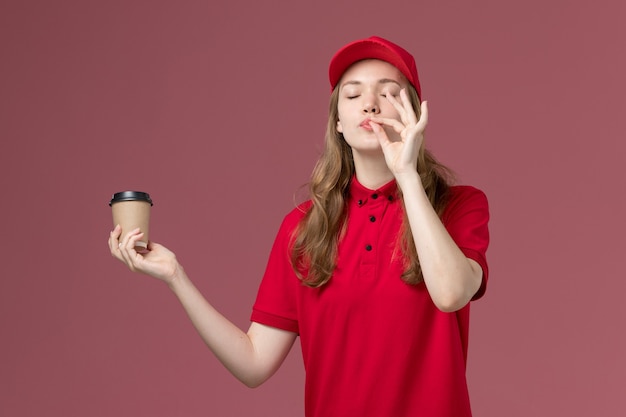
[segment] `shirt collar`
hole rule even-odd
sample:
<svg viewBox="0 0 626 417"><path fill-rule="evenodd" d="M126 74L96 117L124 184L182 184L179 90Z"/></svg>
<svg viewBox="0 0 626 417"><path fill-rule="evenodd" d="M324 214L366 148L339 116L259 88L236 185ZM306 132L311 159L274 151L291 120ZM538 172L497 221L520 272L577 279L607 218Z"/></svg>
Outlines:
<svg viewBox="0 0 626 417"><path fill-rule="evenodd" d="M394 201L397 197L397 187L395 179L388 182L375 190L369 189L364 186L357 180L356 176L353 176L350 186L349 195L350 201L360 207L376 201Z"/></svg>

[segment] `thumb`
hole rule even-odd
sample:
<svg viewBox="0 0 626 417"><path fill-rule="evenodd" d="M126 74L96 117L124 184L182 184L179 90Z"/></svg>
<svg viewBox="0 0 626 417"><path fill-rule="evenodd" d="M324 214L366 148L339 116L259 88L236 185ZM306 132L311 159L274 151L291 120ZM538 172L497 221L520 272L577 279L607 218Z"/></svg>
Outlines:
<svg viewBox="0 0 626 417"><path fill-rule="evenodd" d="M370 121L370 125L375 134L375 135L379 142L382 147L386 146L390 142L388 137L385 131L380 124Z"/></svg>

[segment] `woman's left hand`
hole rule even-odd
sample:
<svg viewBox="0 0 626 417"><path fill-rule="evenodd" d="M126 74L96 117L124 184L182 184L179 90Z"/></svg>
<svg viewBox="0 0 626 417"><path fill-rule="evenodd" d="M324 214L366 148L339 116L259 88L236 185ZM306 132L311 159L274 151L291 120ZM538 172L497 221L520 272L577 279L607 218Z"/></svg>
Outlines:
<svg viewBox="0 0 626 417"><path fill-rule="evenodd" d="M428 110L426 101L421 103L421 116L419 120L412 106L405 89L400 91L400 101L390 95L385 96L399 113L400 120L390 118L372 117L370 124L379 141L385 157L386 163L396 179L400 176L409 173L414 175L416 171L418 154L424 140L424 133L428 119ZM399 139L391 140L382 126L388 126L399 135Z"/></svg>

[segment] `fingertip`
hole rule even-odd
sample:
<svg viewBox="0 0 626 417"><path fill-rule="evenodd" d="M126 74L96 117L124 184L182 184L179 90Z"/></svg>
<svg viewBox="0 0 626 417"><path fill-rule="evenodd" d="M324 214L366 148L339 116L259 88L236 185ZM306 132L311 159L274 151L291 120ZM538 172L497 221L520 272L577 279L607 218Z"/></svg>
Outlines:
<svg viewBox="0 0 626 417"><path fill-rule="evenodd" d="M126 235L132 238L141 234L144 234L140 231L142 230L138 227L133 229Z"/></svg>

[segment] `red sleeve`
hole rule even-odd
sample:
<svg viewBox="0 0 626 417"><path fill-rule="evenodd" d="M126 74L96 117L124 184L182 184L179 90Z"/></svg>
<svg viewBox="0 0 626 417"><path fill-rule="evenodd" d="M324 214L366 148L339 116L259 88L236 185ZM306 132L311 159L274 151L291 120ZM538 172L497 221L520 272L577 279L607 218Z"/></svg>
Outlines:
<svg viewBox="0 0 626 417"><path fill-rule="evenodd" d="M489 242L489 232L488 228L489 214L488 202L486 196L482 191L470 186L454 186L450 188L451 195L450 200L442 216L442 220L449 233L466 257L474 260L482 267L483 275L481 286L472 299L475 300L481 298L485 292L489 274L486 253Z"/></svg>
<svg viewBox="0 0 626 417"><path fill-rule="evenodd" d="M290 245L292 233L303 215L302 208L298 208L285 217L276 238L271 251L265 273L259 288L251 317L252 321L285 330L297 333L299 332L298 317L298 304L297 300L298 292L301 282L295 274L290 263Z"/></svg>

